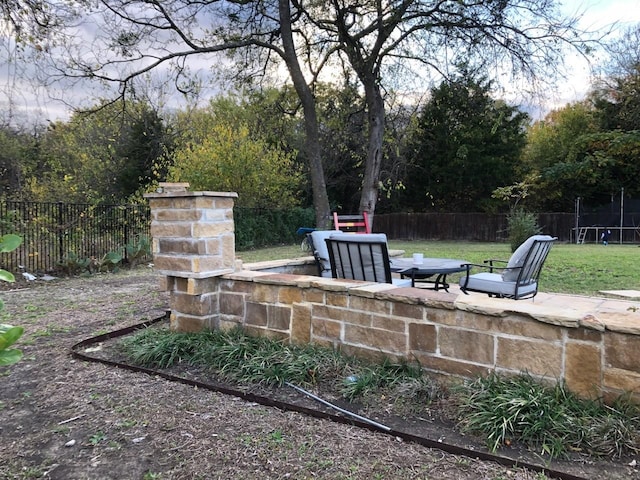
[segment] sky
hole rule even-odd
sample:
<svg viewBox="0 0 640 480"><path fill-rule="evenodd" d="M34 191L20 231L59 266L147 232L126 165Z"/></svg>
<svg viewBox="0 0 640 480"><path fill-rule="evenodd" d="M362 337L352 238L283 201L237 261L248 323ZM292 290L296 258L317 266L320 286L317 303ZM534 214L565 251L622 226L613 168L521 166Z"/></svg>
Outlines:
<svg viewBox="0 0 640 480"><path fill-rule="evenodd" d="M640 22L640 0L564 0L563 12L569 15L582 15L580 26L586 30L593 30L606 29L609 25L618 24L623 30ZM566 103L584 98L589 88L590 82L589 64L583 59L576 56L569 60L571 75L571 80L560 85L557 97L549 101L547 108L563 107Z"/></svg>
<svg viewBox="0 0 640 480"><path fill-rule="evenodd" d="M604 28L617 22L624 29L640 22L640 0L560 0L563 13L574 16L583 15L579 26L587 31ZM549 94L547 98L535 105L523 106L532 116L534 120L542 118L549 110L563 106L570 102L583 99L590 85L590 75L588 62L575 54L567 58L570 74L568 80L559 84L557 91ZM15 102L15 111L24 112L30 117L54 121L67 119L71 111L62 104L48 99L45 91L34 92L25 85L18 83L14 87L11 94ZM11 81L16 83L16 76L7 71L7 65L1 57L5 52L0 51L0 110L6 110L8 86ZM518 104L523 102L519 99L506 97L508 101Z"/></svg>

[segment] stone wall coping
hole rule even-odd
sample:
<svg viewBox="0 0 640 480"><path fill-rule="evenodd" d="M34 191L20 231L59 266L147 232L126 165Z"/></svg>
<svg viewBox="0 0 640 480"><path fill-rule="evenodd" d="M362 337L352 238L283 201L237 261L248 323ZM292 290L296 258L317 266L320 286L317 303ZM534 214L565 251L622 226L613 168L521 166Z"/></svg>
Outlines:
<svg viewBox="0 0 640 480"><path fill-rule="evenodd" d="M590 297L577 295L555 294L541 292L532 300L516 301L508 299L492 298L481 294L459 295L455 303L456 308L466 311L502 317L515 313L527 316L540 322L570 328L584 328L602 332L606 331L636 335L640 335L640 303L631 301L617 300L600 297Z"/></svg>
<svg viewBox="0 0 640 480"><path fill-rule="evenodd" d="M456 294L419 288L407 287L398 287L392 284L328 278L309 275L304 275L281 273L274 273L246 270L242 270L225 275L225 279L251 282L270 285L291 286L298 286L304 288L315 288L329 292L340 292L355 296L381 300L386 300L410 304L419 304L451 310L455 309L454 302L457 296Z"/></svg>
<svg viewBox="0 0 640 480"><path fill-rule="evenodd" d="M224 192L202 191L195 192L187 191L169 191L165 192L156 192L143 194L144 198L164 198L183 197L181 198L190 197L210 197L237 198L238 194L234 192Z"/></svg>
<svg viewBox="0 0 640 480"><path fill-rule="evenodd" d="M231 269L217 269L213 271L207 271L198 273L181 271L168 270L156 269L155 270L158 274L170 277L190 278L195 279L204 279L226 275L231 273L235 270Z"/></svg>
<svg viewBox="0 0 640 480"><path fill-rule="evenodd" d="M274 285L312 287L328 292L347 293L354 296L434 307L450 310L459 310L496 317L506 317L513 314L524 315L539 322L569 328L584 328L601 332L608 331L627 334L640 335L640 302L607 298L552 294L541 292L533 299L516 301L509 299L494 298L474 293L467 295L455 292L436 291L422 288L398 287L390 284L328 278L308 275L262 272L255 270L247 270L245 264L245 269L225 275L224 278ZM251 265L252 268L263 267L274 262L259 262ZM298 262L306 263L308 259L285 260L286 265Z"/></svg>
<svg viewBox="0 0 640 480"><path fill-rule="evenodd" d="M274 268L305 265L314 263L315 261L313 256L306 256L293 259L285 259L265 261L249 263L243 263L243 269L248 270L265 270Z"/></svg>

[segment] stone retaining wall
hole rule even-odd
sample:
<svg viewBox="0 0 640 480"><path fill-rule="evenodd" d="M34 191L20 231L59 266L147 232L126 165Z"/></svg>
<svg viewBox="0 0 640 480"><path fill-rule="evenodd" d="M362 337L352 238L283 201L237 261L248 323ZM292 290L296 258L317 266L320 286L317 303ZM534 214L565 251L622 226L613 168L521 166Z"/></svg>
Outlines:
<svg viewBox="0 0 640 480"><path fill-rule="evenodd" d="M312 275L276 272L310 271L307 262L282 263L276 267L264 265L264 271L245 269L235 257L229 258L234 242L221 238L231 233L233 195L213 192L190 193L183 191L177 195L165 192L150 195L154 252L164 274L163 287L170 292L171 327L178 331L194 331L241 326L250 333L297 343L311 342L340 349L346 353L366 357L416 360L429 372L456 378L471 378L494 371L517 374L523 372L553 380L564 380L572 391L584 396L603 396L608 399L632 391L640 401L640 336L624 327L613 332L594 314L569 308L554 311L530 301L491 299L482 295L461 295L415 288L397 288L392 285L320 278ZM630 311L615 317L627 315L627 320L640 326L640 313ZM201 254L211 258L205 262L198 261ZM208 272L194 267L210 265ZM209 222L205 229L200 226L202 219ZM225 225L211 226L218 221Z"/></svg>

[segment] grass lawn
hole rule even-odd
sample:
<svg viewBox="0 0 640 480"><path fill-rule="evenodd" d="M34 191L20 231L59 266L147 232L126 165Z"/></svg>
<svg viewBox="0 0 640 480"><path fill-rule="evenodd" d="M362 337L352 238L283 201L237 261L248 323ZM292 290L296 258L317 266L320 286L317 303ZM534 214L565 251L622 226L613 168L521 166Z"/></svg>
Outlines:
<svg viewBox="0 0 640 480"><path fill-rule="evenodd" d="M598 291L627 289L640 290L640 246L611 244L607 246L596 244L587 244L581 245L562 243L556 243L552 249L543 269L540 280L540 291L550 292L589 295L596 295ZM474 263L481 263L488 258L509 259L510 249L508 243L498 243L419 241L389 241L389 249L405 250L405 257L415 253L422 253L427 257L459 258ZM246 263L273 259L294 258L307 255L298 244L240 252L236 254Z"/></svg>

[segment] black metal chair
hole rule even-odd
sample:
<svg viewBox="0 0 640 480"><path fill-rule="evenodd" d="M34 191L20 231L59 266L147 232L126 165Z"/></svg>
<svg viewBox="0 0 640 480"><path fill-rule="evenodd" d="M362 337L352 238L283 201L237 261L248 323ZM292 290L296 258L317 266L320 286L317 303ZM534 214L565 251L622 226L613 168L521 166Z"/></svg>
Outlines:
<svg viewBox="0 0 640 480"><path fill-rule="evenodd" d="M386 235L382 234L361 234L357 235L347 234L334 234L325 240L327 245L332 275L335 278L369 281L381 283L389 283L397 286L410 287L412 283L411 279L392 278Z"/></svg>
<svg viewBox="0 0 640 480"><path fill-rule="evenodd" d="M484 265L472 264L466 264L466 275L459 280L460 288L466 294L470 291L484 293L494 297L517 299L532 298L538 293L538 281L543 265L556 238L544 235L535 235L526 240L523 244L519 246L508 261L494 259L485 261ZM486 272L471 274L473 267L489 270ZM507 264L503 267L497 267L496 263Z"/></svg>

